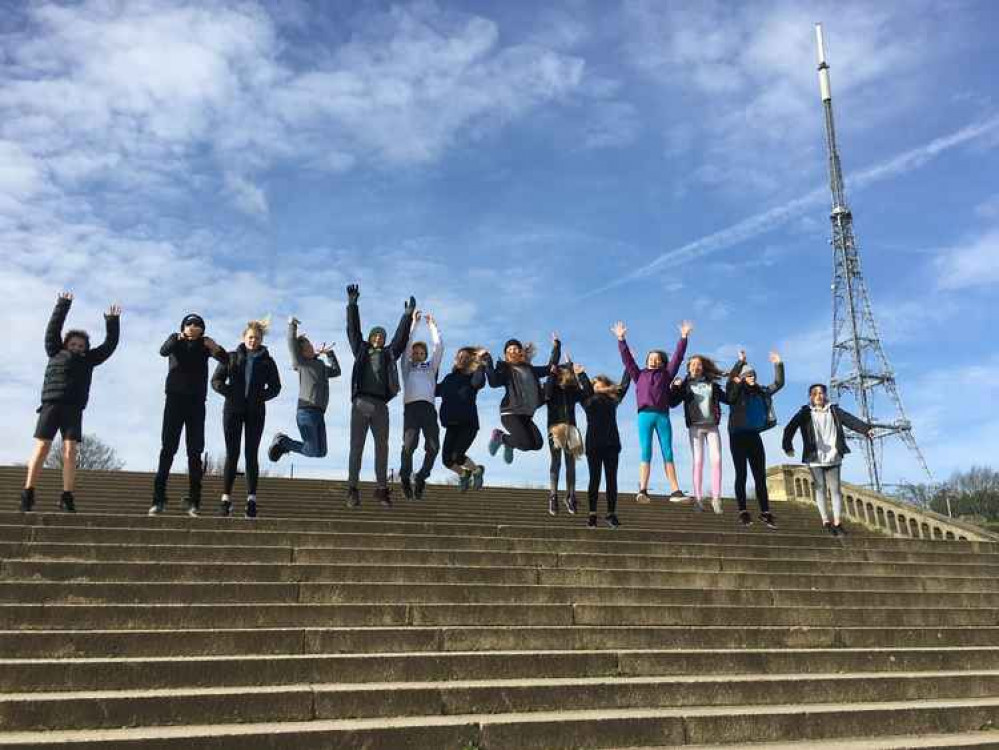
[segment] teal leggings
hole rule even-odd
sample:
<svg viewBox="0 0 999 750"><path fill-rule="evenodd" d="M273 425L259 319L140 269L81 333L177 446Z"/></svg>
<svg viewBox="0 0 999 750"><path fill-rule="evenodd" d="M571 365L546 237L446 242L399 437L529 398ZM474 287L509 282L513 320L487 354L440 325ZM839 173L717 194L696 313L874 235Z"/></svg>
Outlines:
<svg viewBox="0 0 999 750"><path fill-rule="evenodd" d="M672 438L672 433L669 413L650 410L646 410L638 412L638 428L642 463L651 463L653 452L653 433L657 434L662 455L665 463L673 463Z"/></svg>

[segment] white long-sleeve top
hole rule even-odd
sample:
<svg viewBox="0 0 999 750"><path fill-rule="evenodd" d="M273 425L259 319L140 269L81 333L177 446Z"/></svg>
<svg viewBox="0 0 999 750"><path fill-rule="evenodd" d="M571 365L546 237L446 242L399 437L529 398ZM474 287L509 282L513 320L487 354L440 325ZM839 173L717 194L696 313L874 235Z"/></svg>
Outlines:
<svg viewBox="0 0 999 750"><path fill-rule="evenodd" d="M435 396L438 374L443 359L444 347L436 324L427 324L431 334L432 347L430 355L426 361L419 363L412 362L412 352L413 340L412 331L418 323L414 320L405 354L401 361L404 396L404 403L408 404L421 401L425 401L431 404L435 404Z"/></svg>

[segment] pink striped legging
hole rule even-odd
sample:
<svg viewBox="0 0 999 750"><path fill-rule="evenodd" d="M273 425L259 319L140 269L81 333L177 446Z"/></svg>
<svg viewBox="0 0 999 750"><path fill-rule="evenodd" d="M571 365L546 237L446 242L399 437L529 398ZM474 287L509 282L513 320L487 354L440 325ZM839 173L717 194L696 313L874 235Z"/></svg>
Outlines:
<svg viewBox="0 0 999 750"><path fill-rule="evenodd" d="M704 445L707 442L711 466L711 487L713 499L720 499L722 478L721 443L718 426L691 426L688 431L693 461L693 485L695 498L700 501L703 497L703 481Z"/></svg>

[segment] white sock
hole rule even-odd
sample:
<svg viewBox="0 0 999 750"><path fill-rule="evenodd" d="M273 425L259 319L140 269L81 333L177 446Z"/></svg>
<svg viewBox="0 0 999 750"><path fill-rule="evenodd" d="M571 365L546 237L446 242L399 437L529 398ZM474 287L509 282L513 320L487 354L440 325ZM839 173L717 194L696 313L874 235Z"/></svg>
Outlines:
<svg viewBox="0 0 999 750"><path fill-rule="evenodd" d="M256 495L254 494L249 494L247 497L247 502L256 502Z"/></svg>
<svg viewBox="0 0 999 750"><path fill-rule="evenodd" d="M229 494L223 494L221 498L222 502L226 503L230 502L230 498Z"/></svg>

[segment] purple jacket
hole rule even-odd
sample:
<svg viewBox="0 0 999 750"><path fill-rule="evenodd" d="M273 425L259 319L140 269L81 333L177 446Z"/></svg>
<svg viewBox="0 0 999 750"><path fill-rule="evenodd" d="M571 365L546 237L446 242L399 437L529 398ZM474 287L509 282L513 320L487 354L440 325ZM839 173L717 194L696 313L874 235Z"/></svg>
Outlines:
<svg viewBox="0 0 999 750"><path fill-rule="evenodd" d="M668 412L670 407L670 386L680 367L686 351L687 339L681 337L667 365L657 370L639 368L625 340L619 341L619 351L625 368L635 385L636 396L638 411L648 410Z"/></svg>

